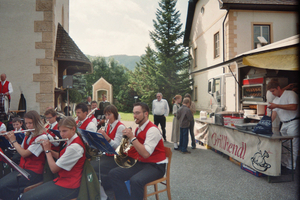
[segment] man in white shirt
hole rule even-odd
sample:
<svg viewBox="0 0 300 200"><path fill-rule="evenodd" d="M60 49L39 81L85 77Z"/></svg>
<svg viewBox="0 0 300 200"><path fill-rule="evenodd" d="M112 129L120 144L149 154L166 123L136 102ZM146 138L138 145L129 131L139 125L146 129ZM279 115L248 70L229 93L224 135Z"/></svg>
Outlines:
<svg viewBox="0 0 300 200"><path fill-rule="evenodd" d="M9 104L10 104L11 96L9 95L13 92L13 88L11 83L6 80L6 74L1 74L1 80L0 95L1 93L7 96L9 100Z"/></svg>
<svg viewBox="0 0 300 200"><path fill-rule="evenodd" d="M86 104L84 103L80 103L76 105L75 110L76 114L78 118L78 120L76 122L78 126L78 128L89 131L94 132L98 131L96 126L89 117L87 117L88 112L88 108Z"/></svg>
<svg viewBox="0 0 300 200"><path fill-rule="evenodd" d="M269 103L268 108L273 110L272 115L272 121L274 121L277 115L282 123L282 128L281 126L280 132L283 136L287 135L291 136L299 134L299 107L298 105L299 101L298 96L295 92L288 90L283 90L279 85L279 80L273 79L267 84L267 89L276 97L273 101L273 103ZM299 138L293 138L292 142L293 144L293 167L292 164L292 160L289 153L287 154L283 152L287 149L282 148L282 163L281 161L283 171L294 169L296 168L296 162L299 146ZM287 146L289 149L289 141Z"/></svg>
<svg viewBox="0 0 300 200"><path fill-rule="evenodd" d="M128 152L128 156L134 158L138 160L135 165L129 168L122 168L118 167L110 170L109 175L111 186L112 186L117 200L139 199L143 199L144 191L144 186L148 183L164 176L165 172L165 166L168 161L165 155L164 144L160 132L156 126L148 120L149 113L149 109L148 105L144 103L139 102L134 104L133 113L135 121L139 126L134 133L130 128L123 129L123 135L125 135L133 146ZM125 181L130 180L131 194L129 195L125 182Z"/></svg>
<svg viewBox="0 0 300 200"><path fill-rule="evenodd" d="M157 99L153 100L152 105L152 113L154 117L154 124L158 127L159 123L161 126L161 127L163 135L164 141L166 141L166 129L165 131L166 123L166 118L169 114L169 107L168 102L164 99L161 98L163 97L162 93L157 93L156 95Z"/></svg>

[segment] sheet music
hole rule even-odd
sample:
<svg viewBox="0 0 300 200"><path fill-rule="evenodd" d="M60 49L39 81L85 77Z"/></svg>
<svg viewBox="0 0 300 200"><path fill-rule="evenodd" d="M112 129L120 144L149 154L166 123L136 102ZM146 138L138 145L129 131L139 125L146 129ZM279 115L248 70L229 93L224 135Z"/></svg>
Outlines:
<svg viewBox="0 0 300 200"><path fill-rule="evenodd" d="M103 152L111 154L117 154L114 149L107 141L101 133L92 132L77 128L77 131L82 135L83 139L86 143L88 143L91 148L97 149Z"/></svg>
<svg viewBox="0 0 300 200"><path fill-rule="evenodd" d="M30 174L19 166L13 161L6 156L6 155L1 152L0 153L0 158L1 156L4 160L4 162L6 162L8 164L22 175L27 179L30 180Z"/></svg>

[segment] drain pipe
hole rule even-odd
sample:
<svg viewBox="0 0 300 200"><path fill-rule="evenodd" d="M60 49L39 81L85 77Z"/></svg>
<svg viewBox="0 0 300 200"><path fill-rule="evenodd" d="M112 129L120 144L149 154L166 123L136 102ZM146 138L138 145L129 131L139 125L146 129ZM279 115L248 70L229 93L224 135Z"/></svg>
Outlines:
<svg viewBox="0 0 300 200"><path fill-rule="evenodd" d="M224 28L225 22L225 21L229 13L229 9L228 7L227 12L223 21L222 26L222 30L223 34L222 32L223 38L223 63L225 60L225 36L224 32L225 26Z"/></svg>

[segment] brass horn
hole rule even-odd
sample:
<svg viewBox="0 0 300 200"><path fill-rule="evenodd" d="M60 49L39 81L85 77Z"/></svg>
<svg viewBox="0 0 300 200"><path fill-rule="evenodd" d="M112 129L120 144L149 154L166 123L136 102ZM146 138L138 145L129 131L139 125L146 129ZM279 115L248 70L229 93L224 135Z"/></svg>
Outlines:
<svg viewBox="0 0 300 200"><path fill-rule="evenodd" d="M128 156L127 154L131 147L132 147L132 143L131 145L130 142L127 136L123 136L123 137L120 144L115 151L119 155L114 155L114 159L117 165L123 168L129 168L135 165L137 161L137 160L133 158ZM130 129L132 128L130 127L129 127Z"/></svg>

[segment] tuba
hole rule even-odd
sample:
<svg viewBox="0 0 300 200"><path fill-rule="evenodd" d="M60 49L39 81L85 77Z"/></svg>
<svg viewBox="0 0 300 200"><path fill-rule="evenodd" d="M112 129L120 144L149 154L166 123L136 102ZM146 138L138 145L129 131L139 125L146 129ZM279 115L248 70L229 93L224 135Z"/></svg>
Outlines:
<svg viewBox="0 0 300 200"><path fill-rule="evenodd" d="M123 168L129 168L135 165L137 161L137 160L133 158L128 156L127 154L130 149L131 149L132 145L129 140L127 136L123 136L123 137L120 144L115 151L116 151L117 155L115 153L114 158L114 159L117 165ZM130 126L129 128L131 129Z"/></svg>

